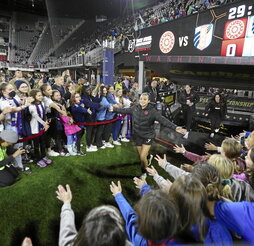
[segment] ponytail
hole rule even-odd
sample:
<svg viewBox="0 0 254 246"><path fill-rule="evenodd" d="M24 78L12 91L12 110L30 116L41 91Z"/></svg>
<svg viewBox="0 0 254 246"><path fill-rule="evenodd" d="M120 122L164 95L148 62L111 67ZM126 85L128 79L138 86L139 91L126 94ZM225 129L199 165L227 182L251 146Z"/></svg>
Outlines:
<svg viewBox="0 0 254 246"><path fill-rule="evenodd" d="M226 198L232 201L234 201L232 194L231 188L229 184L225 184L224 186L222 183L222 186L221 195Z"/></svg>
<svg viewBox="0 0 254 246"><path fill-rule="evenodd" d="M220 192L218 188L218 185L216 184L209 183L206 187L207 194L208 196L208 200L212 201L216 201L220 200Z"/></svg>
<svg viewBox="0 0 254 246"><path fill-rule="evenodd" d="M234 160L231 160L233 164L234 170L234 174L240 174L241 173L240 169L238 165L238 163L236 159L232 159Z"/></svg>

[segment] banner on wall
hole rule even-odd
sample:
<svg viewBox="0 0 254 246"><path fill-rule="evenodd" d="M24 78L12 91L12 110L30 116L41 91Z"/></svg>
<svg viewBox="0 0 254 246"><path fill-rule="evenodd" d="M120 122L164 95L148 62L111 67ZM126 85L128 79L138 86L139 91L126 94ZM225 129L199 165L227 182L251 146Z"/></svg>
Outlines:
<svg viewBox="0 0 254 246"><path fill-rule="evenodd" d="M114 83L114 55L113 50L109 49L105 49L103 52L103 82L107 85L113 85Z"/></svg>

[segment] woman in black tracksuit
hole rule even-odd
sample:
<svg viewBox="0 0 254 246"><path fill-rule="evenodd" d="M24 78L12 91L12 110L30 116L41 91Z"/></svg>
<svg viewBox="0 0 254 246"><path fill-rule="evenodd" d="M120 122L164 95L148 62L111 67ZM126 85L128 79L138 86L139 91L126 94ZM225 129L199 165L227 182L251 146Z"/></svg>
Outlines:
<svg viewBox="0 0 254 246"><path fill-rule="evenodd" d="M148 153L151 147L151 145L155 136L154 126L154 122L156 121L160 122L163 126L171 128L182 134L183 134L187 131L179 127L178 127L170 121L164 117L156 110L154 106L150 105L149 94L145 93L142 93L139 100L139 104L134 105L130 108L122 109L124 108L114 108L113 111L118 113L127 114L131 114L132 116L133 137L137 147L141 162L141 169L143 173L145 173L145 169L148 165L148 161L147 159Z"/></svg>
<svg viewBox="0 0 254 246"><path fill-rule="evenodd" d="M217 132L219 132L221 122L224 118L226 115L227 111L227 107L226 102L219 93L216 93L205 108L206 116L208 116L211 122L211 132L210 136L211 138L214 137L214 133Z"/></svg>
<svg viewBox="0 0 254 246"><path fill-rule="evenodd" d="M191 86L190 85L186 85L184 91L180 94L179 98L179 102L182 106L183 116L185 123L185 125L188 133L190 131L194 113L196 108L195 107L196 103L199 101L199 97L195 92L191 90Z"/></svg>

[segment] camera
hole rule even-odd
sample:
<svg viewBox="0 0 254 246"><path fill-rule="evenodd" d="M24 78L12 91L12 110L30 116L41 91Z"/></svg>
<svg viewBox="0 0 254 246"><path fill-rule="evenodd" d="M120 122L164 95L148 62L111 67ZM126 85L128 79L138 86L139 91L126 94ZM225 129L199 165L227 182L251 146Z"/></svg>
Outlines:
<svg viewBox="0 0 254 246"><path fill-rule="evenodd" d="M25 148L26 152L30 152L32 148L32 146L30 145L26 145L25 147L24 145L24 150Z"/></svg>

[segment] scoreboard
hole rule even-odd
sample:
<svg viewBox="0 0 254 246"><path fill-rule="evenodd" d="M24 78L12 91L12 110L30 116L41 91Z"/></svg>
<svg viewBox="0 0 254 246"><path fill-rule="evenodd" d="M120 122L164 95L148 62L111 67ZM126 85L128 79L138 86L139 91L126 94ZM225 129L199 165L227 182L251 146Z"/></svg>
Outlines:
<svg viewBox="0 0 254 246"><path fill-rule="evenodd" d="M134 33L126 38L126 43L125 50L131 53L139 53L141 57L149 56L153 57L158 56L190 56L233 57L253 57L253 66L254 64L254 0L243 0L214 8L192 15L180 18L173 21L150 27Z"/></svg>
<svg viewBox="0 0 254 246"><path fill-rule="evenodd" d="M228 20L225 24L224 29L224 33L221 51L221 56L254 56L254 21L253 8L254 4L252 5L241 4L231 8L230 7L228 15Z"/></svg>

